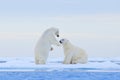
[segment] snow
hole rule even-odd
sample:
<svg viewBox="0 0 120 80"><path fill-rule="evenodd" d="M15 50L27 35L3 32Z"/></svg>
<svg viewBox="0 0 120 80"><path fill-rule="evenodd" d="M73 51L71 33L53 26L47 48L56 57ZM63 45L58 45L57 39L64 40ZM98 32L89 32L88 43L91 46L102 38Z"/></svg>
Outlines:
<svg viewBox="0 0 120 80"><path fill-rule="evenodd" d="M36 65L34 62L34 58L32 57L23 57L25 58L19 57L16 57L12 58L0 58L0 71L56 71L54 70L59 71L118 71L116 72L120 71L120 58L109 59L105 58L89 58L89 60L87 64L62 64L63 59L61 58L49 58L47 63L44 65Z"/></svg>
<svg viewBox="0 0 120 80"><path fill-rule="evenodd" d="M120 58L114 58L110 59L106 58L89 58L89 60L87 64L62 64L63 58L49 58L47 63L44 65L36 65L34 62L34 58L32 57L23 57L25 58L19 57L15 57L13 58L0 58L0 80L33 80L81 80L101 80L119 80L120 78Z"/></svg>

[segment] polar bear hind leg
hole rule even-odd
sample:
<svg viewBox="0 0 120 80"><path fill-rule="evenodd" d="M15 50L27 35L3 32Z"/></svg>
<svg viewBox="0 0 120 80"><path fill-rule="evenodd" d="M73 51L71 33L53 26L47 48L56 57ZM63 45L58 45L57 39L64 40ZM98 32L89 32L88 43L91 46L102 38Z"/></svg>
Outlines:
<svg viewBox="0 0 120 80"><path fill-rule="evenodd" d="M80 59L79 60L78 62L82 64L88 63L87 62L87 57L85 57Z"/></svg>
<svg viewBox="0 0 120 80"><path fill-rule="evenodd" d="M72 58L71 64L77 64L79 61L80 60L76 58Z"/></svg>
<svg viewBox="0 0 120 80"><path fill-rule="evenodd" d="M76 64L79 63L83 64L87 63L87 59L84 57L75 57L73 58L72 59L72 64Z"/></svg>
<svg viewBox="0 0 120 80"><path fill-rule="evenodd" d="M46 61L41 57L39 55L35 55L35 63L38 64L45 64Z"/></svg>

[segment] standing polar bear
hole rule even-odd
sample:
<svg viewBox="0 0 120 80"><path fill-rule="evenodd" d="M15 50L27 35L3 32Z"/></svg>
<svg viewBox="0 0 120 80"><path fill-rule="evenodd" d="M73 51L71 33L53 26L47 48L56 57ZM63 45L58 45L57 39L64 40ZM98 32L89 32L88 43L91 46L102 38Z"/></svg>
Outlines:
<svg viewBox="0 0 120 80"><path fill-rule="evenodd" d="M56 28L52 28L54 27L47 29L42 35L38 41L35 47L35 63L38 64L45 64L47 60L49 54L50 48L52 50L51 46L52 44L55 45L60 46L60 45L59 41L57 41L55 36L59 37L59 30Z"/></svg>
<svg viewBox="0 0 120 80"><path fill-rule="evenodd" d="M64 61L63 63L66 64L72 64L83 63L81 64L87 63L87 55L84 50L71 44L69 41L70 40L65 39L61 39L59 42L63 45L64 53L65 56Z"/></svg>

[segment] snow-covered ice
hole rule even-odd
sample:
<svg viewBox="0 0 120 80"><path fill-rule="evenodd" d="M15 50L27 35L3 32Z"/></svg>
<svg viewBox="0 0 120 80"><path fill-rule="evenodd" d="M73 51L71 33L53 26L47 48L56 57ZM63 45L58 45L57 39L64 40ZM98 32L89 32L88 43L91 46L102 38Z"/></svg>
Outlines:
<svg viewBox="0 0 120 80"><path fill-rule="evenodd" d="M27 57L21 58L16 57L14 58L0 58L0 80L33 80L81 80L114 80L119 80L120 78L120 58L114 58L110 59L106 58L89 58L89 60L87 64L62 64L63 59L61 58L49 58L47 63L44 65L35 65L33 57Z"/></svg>
<svg viewBox="0 0 120 80"><path fill-rule="evenodd" d="M57 58L48 59L47 63L44 65L36 65L34 62L34 58L32 57L26 57L22 58L18 57L13 57L15 58L0 58L0 71L36 71L34 70L39 71L55 71L53 70L61 71L65 71L63 70L68 71L118 71L116 72L120 71L120 58L106 59L108 58L104 59L106 58L90 58L87 64L62 64L63 59L61 58L59 58L55 59Z"/></svg>

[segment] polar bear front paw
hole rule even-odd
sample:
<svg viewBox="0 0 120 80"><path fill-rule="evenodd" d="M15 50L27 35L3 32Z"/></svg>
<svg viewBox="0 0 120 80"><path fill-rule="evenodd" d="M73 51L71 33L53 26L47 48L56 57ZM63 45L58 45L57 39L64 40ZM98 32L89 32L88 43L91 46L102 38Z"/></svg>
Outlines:
<svg viewBox="0 0 120 80"><path fill-rule="evenodd" d="M37 60L35 61L36 65L43 64L45 64L45 61L41 60L43 61L39 60Z"/></svg>

